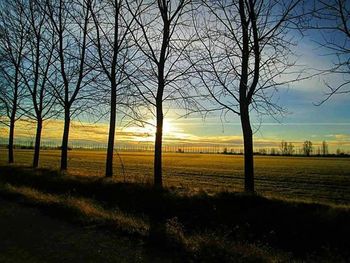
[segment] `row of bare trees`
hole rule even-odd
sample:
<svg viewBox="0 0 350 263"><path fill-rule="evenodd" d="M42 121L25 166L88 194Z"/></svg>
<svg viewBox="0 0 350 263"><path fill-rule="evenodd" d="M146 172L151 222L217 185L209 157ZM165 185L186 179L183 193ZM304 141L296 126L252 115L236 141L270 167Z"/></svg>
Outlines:
<svg viewBox="0 0 350 263"><path fill-rule="evenodd" d="M295 148L294 144L290 142L282 141L281 144L280 151L282 155L292 156L295 152ZM307 140L303 142L302 151L302 152L305 156L309 156L313 153L314 149L313 143L311 141ZM322 143L318 150L317 154L325 156L329 154L328 147L328 145L326 141L322 141Z"/></svg>
<svg viewBox="0 0 350 263"><path fill-rule="evenodd" d="M113 176L113 158L117 119L125 118L144 123L152 116L155 121L154 186L162 188L162 152L164 112L171 107L185 109L187 114L220 111L224 117L231 114L240 116L244 142L245 188L246 192L254 192L253 134L250 121L252 112L254 116L275 115L284 110L273 99L277 89L304 78L299 67L295 70L292 47L298 43L294 39L297 31L307 27L318 27L315 23L307 24L310 14L319 14L318 19L326 19L323 14L327 14L327 8L334 8L321 1L316 3L311 11L306 12L304 0L236 0L232 1L150 0L108 0L8 0L0 2L0 75L1 85L0 100L1 122L9 126L9 163L13 162L13 141L16 120L24 115L37 123L33 167L37 167L39 163L41 133L44 121L51 118L62 118L64 123L61 152L61 170L67 169L69 135L71 120L87 113L98 120L109 114L109 131L105 176ZM348 36L348 11L344 0L333 0L342 4L336 11L344 9L341 31Z"/></svg>

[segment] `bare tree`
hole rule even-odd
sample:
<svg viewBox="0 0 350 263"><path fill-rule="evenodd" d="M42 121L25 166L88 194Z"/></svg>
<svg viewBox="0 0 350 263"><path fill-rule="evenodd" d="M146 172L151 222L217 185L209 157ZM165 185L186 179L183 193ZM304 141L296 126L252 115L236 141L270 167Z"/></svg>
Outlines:
<svg viewBox="0 0 350 263"><path fill-rule="evenodd" d="M204 8L199 9L195 21L195 27L201 42L201 48L197 54L197 61L192 60L197 71L197 76L207 92L225 115L231 113L239 115L242 128L244 144L245 192L254 192L253 132L250 121L250 113L253 109L257 115L273 115L281 112L282 108L275 103L273 95L278 87L285 85L300 78L299 74L292 73L291 68L294 64L289 61L294 38L287 33L293 28L297 27L302 18L299 5L303 1L299 0L278 1L274 0L247 0L229 1L222 0L218 1L202 1Z"/></svg>
<svg viewBox="0 0 350 263"><path fill-rule="evenodd" d="M54 81L49 82L48 79L55 77L56 72L55 70L51 70L53 61L53 54L55 45L54 38L54 34L50 32L47 21L47 18L44 12L42 12L38 1L43 5L46 4L42 1L38 0L37 1L29 1L24 7L28 28L28 33L29 35L26 47L27 52L23 60L20 72L24 84L29 94L30 99L28 104L24 104L22 107L26 116L36 121L36 130L33 161L33 168L38 167L40 150L43 121L50 118L57 113L53 113L52 109L55 104L55 96L53 96L50 86Z"/></svg>
<svg viewBox="0 0 350 263"><path fill-rule="evenodd" d="M293 155L295 151L295 145L294 147L293 143L289 142L287 147L288 151L288 155Z"/></svg>
<svg viewBox="0 0 350 263"><path fill-rule="evenodd" d="M147 1L140 0L132 2L127 2L129 9L135 20L138 30L131 31L134 41L143 57L133 62L138 70L137 75L137 81L132 76L130 79L136 86L140 94L147 103L156 121L156 125L154 163L154 186L161 189L163 185L162 178L162 146L164 111L164 103L169 101L182 100L187 97L187 90L179 84L185 80L189 68L185 64L185 52L191 42L190 31L186 31L189 21L189 16L186 16L191 7L189 0L165 1L167 0Z"/></svg>
<svg viewBox="0 0 350 263"><path fill-rule="evenodd" d="M326 83L329 90L324 99L318 104L321 104L328 100L332 95L350 93L349 83L350 85L350 30L350 0L315 0L312 12L313 18L310 27L319 33L320 31L322 35L322 39L317 41L320 46L328 50L328 55L333 57L333 66L322 73L341 76L342 80L340 83L334 84Z"/></svg>
<svg viewBox="0 0 350 263"><path fill-rule="evenodd" d="M117 104L120 106L129 106L127 102L128 98L125 94L125 90L129 80L126 76L126 69L130 59L134 59L130 50L131 40L129 31L133 22L132 16L128 14L126 4L121 0L114 0L112 1L95 1L90 7L95 28L93 32L93 41L96 47L98 64L106 78L109 85L106 90L110 97L108 103L110 106L110 111L108 141L105 176L108 177L113 176L113 159L115 138L117 111Z"/></svg>
<svg viewBox="0 0 350 263"><path fill-rule="evenodd" d="M61 161L60 170L67 170L68 145L70 125L72 116L80 112L84 106L83 102L89 95L83 91L92 81L91 79L87 80L87 75L92 72L92 67L87 67L87 53L89 52L91 44L88 37L91 19L90 8L91 0L75 1L62 0L56 1L50 0L46 0L46 5L41 9L47 14L49 18L52 30L54 31L57 43L55 53L57 57L58 63L54 64L61 76L62 86L54 86L54 92L57 100L64 110L64 126L61 150Z"/></svg>
<svg viewBox="0 0 350 263"><path fill-rule="evenodd" d="M288 151L288 142L287 142L283 140L282 140L280 148L281 150L281 155L287 155Z"/></svg>
<svg viewBox="0 0 350 263"><path fill-rule="evenodd" d="M313 146L312 142L307 140L308 141L304 141L303 145L303 149L304 155L309 156L310 156L310 155L313 151Z"/></svg>
<svg viewBox="0 0 350 263"><path fill-rule="evenodd" d="M328 147L328 143L325 141L323 141L321 147L321 153L324 157L325 156L329 154Z"/></svg>
<svg viewBox="0 0 350 263"><path fill-rule="evenodd" d="M22 79L20 73L20 68L22 64L25 53L25 47L28 36L27 31L27 26L23 6L23 1L19 0L12 1L2 1L0 5L0 55L1 59L0 64L0 72L1 86L0 97L2 108L5 111L6 117L0 121L9 127L8 160L9 164L14 162L14 154L13 152L14 142L15 122L20 118L21 114L18 114L19 106L25 95L22 83Z"/></svg>

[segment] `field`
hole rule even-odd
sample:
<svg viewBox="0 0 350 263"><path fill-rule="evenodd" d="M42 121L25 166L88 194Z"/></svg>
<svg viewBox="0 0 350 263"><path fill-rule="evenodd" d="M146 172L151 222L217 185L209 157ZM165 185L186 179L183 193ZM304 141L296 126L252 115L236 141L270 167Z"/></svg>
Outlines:
<svg viewBox="0 0 350 263"><path fill-rule="evenodd" d="M268 197L275 197L281 199L288 199L350 206L350 160L346 158L301 157L263 156L255 156L256 180L256 189L258 193ZM195 193L204 191L210 194L222 191L243 191L243 157L238 155L208 154L166 153L163 161L164 179L165 185L180 192L191 192ZM148 183L152 182L153 155L148 152L123 152L115 156L115 180L119 181ZM69 154L69 173L78 176L104 176L105 151L71 150ZM59 150L43 150L41 154L40 167L56 169L60 166ZM32 150L15 150L15 164L27 166L31 164L32 156ZM5 165L7 158L5 149L0 149L0 165Z"/></svg>
<svg viewBox="0 0 350 263"><path fill-rule="evenodd" d="M105 153L101 151L73 150L69 152L69 174L63 174L58 170L60 158L57 150L42 150L40 169L30 169L32 150L15 150L15 165L6 165L6 152L4 148L0 152L0 202L5 204L0 211L0 218L6 216L6 220L0 221L0 227L7 229L10 224L19 233L33 229L33 238L30 233L23 239L21 234L9 234L6 242L0 240L0 261L10 255L13 262L29 262L28 255L33 257L33 263L40 254L49 262L62 262L53 255L57 254L74 262L77 256L76 249L90 250L92 235L101 235L102 248L112 235L117 239L124 239L126 245L121 253L126 262L155 262L154 258L160 256L160 262L246 262L349 262L350 210L350 163L348 158L284 157L259 156L255 158L257 195L243 194L243 157L237 155L170 153L164 155L164 179L166 188L162 190L152 188L152 154L147 152L122 152L115 157L115 175L112 179L103 177ZM42 233L51 233L52 217L61 228L68 221L74 225L68 230L79 239L71 240L72 248L68 249L62 239L66 232L58 231L55 239L48 240L49 248L43 253L33 246L40 237L35 229L44 229ZM20 227L24 224L9 217L15 213L26 213L28 207L35 208L51 218L43 217L38 214L35 218L28 217L30 227ZM112 261L118 259L118 255L100 254L92 249L87 257L97 257L91 262L107 262L106 255ZM137 246L137 258L125 258L132 253ZM13 203L22 207L19 211L12 209ZM10 250L14 243L17 249ZM19 250L28 253L20 255Z"/></svg>

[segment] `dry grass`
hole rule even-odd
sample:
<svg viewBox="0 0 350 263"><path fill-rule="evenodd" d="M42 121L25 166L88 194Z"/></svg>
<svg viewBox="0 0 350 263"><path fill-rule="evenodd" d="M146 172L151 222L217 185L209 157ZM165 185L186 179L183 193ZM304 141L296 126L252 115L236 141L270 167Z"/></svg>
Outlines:
<svg viewBox="0 0 350 263"><path fill-rule="evenodd" d="M7 195L15 195L23 199L28 203L41 206L45 206L46 208L51 207L53 212L57 207L65 211L67 217L67 215L74 220L77 220L86 224L98 226L99 225L109 225L118 230L130 234L134 234L142 236L146 236L148 232L148 224L143 219L134 217L119 210L108 210L103 208L96 202L90 199L81 197L75 197L68 195L61 195L44 193L34 188L23 186L16 186L9 184L1 184L0 189L1 193Z"/></svg>

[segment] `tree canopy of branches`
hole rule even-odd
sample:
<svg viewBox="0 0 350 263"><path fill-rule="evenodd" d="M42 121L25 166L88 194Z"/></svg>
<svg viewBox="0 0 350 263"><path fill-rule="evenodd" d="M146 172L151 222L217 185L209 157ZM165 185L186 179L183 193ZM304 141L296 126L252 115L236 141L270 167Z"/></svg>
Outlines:
<svg viewBox="0 0 350 263"><path fill-rule="evenodd" d="M304 141L303 145L303 149L304 155L309 156L310 156L310 155L313 151L313 145L311 141L307 140L308 141Z"/></svg>
<svg viewBox="0 0 350 263"><path fill-rule="evenodd" d="M134 20L128 12L125 2L121 0L115 0L111 1L94 1L90 6L94 27L92 39L96 49L95 54L97 61L95 70L102 71L105 80L98 83L104 88L99 92L109 94L108 102L110 115L107 152L105 176L109 177L113 175L113 158L115 138L117 111L117 104L119 107L119 111L130 106L131 89L128 86L128 79L126 75L127 68L135 52L130 51L132 44L132 40L130 36L130 31ZM108 83L105 88L104 82Z"/></svg>
<svg viewBox="0 0 350 263"><path fill-rule="evenodd" d="M87 58L91 50L91 41L89 41L88 34L90 29L91 17L90 8L91 0L82 1L74 0L73 1L63 0L55 1L51 0L47 0L41 10L46 13L49 19L51 26L51 30L54 32L56 45L54 54L57 61L54 65L60 74L60 81L61 85L53 85L56 98L58 102L62 107L64 112L64 125L61 150L61 170L67 170L68 145L71 117L84 110L86 100L91 98L91 94L86 90L93 81L96 76L92 72L94 65L88 65Z"/></svg>
<svg viewBox="0 0 350 263"><path fill-rule="evenodd" d="M25 46L28 39L27 25L22 0L16 0L12 1L8 1L0 2L0 89L0 96L1 108L4 112L4 116L1 116L1 122L9 127L8 160L9 164L14 162L14 156L13 152L14 142L15 122L20 118L21 114L18 113L19 107L24 97L25 93L20 72L21 65L25 56Z"/></svg>
<svg viewBox="0 0 350 263"><path fill-rule="evenodd" d="M57 73L55 70L52 70L53 58L53 54L55 45L54 38L55 35L50 32L46 14L42 12L38 1L29 1L23 6L28 26L27 29L28 35L28 39L26 47L26 53L19 71L28 95L27 103L21 106L26 116L36 121L36 131L34 151L33 162L33 167L37 167L39 163L39 156L40 150L42 129L44 120L49 119L58 112L53 112L52 109L55 105L55 97L52 92L53 91L51 85L55 83L54 79Z"/></svg>
<svg viewBox="0 0 350 263"><path fill-rule="evenodd" d="M341 82L332 84L326 83L329 90L326 95L326 96L320 104L328 100L332 95L350 93L350 16L350 0L316 0L314 3L312 24L311 22L311 28L316 30L322 34L322 39L318 41L319 45L327 50L328 50L330 56L334 56L333 63L333 67L329 68L326 72L331 74L340 76L338 80L342 78Z"/></svg>
<svg viewBox="0 0 350 263"><path fill-rule="evenodd" d="M262 0L257 1L251 0L223 1L202 1L204 7L197 10L195 18L195 26L201 45L197 53L197 58L192 59L196 69L198 78L211 98L225 114L232 113L240 116L244 142L245 191L254 192L253 134L250 122L250 113L253 109L258 115L275 114L283 110L273 101L273 95L278 87L287 84L300 78L300 74L292 74L290 69L294 64L289 62L293 40L288 34L291 29L297 27L302 19L300 12L301 0L278 1L272 0L268 1Z"/></svg>
<svg viewBox="0 0 350 263"><path fill-rule="evenodd" d="M284 155L293 155L294 151L295 152L294 146L290 141L289 143L285 141L282 141L281 144L281 154Z"/></svg>
<svg viewBox="0 0 350 263"><path fill-rule="evenodd" d="M141 56L137 61L134 61L134 65L137 70L137 78L131 77L130 79L135 85L143 99L147 102L148 107L156 121L156 125L154 163L154 183L155 187L162 188L162 145L164 113L164 102L175 101L180 101L184 103L190 103L188 92L181 83L183 84L187 77L187 73L190 67L185 62L185 52L191 42L191 37L190 33L187 29L190 21L189 11L191 6L189 0L165 1L167 0L147 1L138 0L128 4L129 9L135 20L137 26L137 30L132 31L132 36Z"/></svg>

